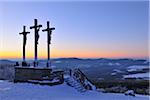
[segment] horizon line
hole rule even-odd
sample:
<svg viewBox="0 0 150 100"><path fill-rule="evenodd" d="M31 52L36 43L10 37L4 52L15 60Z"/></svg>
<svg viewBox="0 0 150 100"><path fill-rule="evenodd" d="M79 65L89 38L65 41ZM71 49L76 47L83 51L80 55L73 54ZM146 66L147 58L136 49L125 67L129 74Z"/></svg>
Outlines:
<svg viewBox="0 0 150 100"><path fill-rule="evenodd" d="M68 58L72 58L85 59L150 59L150 57L52 57L49 59L58 59L65 58L63 59ZM22 57L17 57L19 58L0 58L0 60L7 59L18 59L22 60ZM47 60L47 58L43 58L39 57L38 60L44 59ZM33 59L35 58L30 57L32 58L26 58L26 60L31 59L35 60Z"/></svg>

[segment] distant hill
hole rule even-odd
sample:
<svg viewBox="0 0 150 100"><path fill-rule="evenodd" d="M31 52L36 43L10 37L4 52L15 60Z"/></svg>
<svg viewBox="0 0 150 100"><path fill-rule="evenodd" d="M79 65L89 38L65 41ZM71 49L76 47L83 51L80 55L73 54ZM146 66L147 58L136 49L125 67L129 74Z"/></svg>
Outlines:
<svg viewBox="0 0 150 100"><path fill-rule="evenodd" d="M6 59L2 59L1 61L0 59L0 64L15 64L15 61L8 60Z"/></svg>

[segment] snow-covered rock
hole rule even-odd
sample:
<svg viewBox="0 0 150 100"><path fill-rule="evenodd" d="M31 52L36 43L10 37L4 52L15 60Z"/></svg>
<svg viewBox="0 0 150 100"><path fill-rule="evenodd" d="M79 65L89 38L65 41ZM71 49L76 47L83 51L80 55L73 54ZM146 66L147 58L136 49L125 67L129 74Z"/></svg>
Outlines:
<svg viewBox="0 0 150 100"><path fill-rule="evenodd" d="M135 94L133 90L129 90L125 92L125 95L135 96Z"/></svg>

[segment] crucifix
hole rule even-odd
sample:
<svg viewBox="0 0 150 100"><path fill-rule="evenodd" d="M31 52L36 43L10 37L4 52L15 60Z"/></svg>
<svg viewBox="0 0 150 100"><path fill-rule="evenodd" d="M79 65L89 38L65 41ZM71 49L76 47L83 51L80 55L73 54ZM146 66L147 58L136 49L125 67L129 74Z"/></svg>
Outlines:
<svg viewBox="0 0 150 100"><path fill-rule="evenodd" d="M43 32L46 31L47 31L47 67L49 67L50 57L50 50L51 38L52 30L56 30L55 29L54 27L50 28L49 21L47 21L47 28L42 30Z"/></svg>
<svg viewBox="0 0 150 100"><path fill-rule="evenodd" d="M25 59L25 49L27 38L27 34L31 33L30 32L26 32L26 26L23 26L23 32L19 33L20 34L24 35L23 36L23 59L22 66L26 66L27 65Z"/></svg>
<svg viewBox="0 0 150 100"><path fill-rule="evenodd" d="M37 48L39 36L39 31L42 26L43 25L38 25L37 19L34 19L34 26L31 26L30 29L34 29L35 35L35 52L34 61L35 59L34 63L34 67L37 67L38 64L37 59Z"/></svg>

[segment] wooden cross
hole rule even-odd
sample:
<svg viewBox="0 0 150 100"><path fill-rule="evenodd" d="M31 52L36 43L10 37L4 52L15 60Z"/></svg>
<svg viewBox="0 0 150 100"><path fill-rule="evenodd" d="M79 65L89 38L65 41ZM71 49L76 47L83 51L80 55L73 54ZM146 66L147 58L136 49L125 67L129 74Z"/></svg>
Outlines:
<svg viewBox="0 0 150 100"><path fill-rule="evenodd" d="M40 29L42 26L43 25L38 25L37 19L34 19L34 26L31 26L30 29L34 29L35 35L35 54L34 61L35 59L34 63L34 67L37 67L38 64L37 59L37 46L39 37L39 33L38 33Z"/></svg>
<svg viewBox="0 0 150 100"><path fill-rule="evenodd" d="M23 61L25 64L25 49L27 38L27 34L31 33L30 32L26 32L26 26L23 26L23 32L19 33L19 34L23 35Z"/></svg>
<svg viewBox="0 0 150 100"><path fill-rule="evenodd" d="M47 31L47 57L48 55L47 60L47 67L49 67L50 57L50 50L51 38L52 30L55 30L55 28L50 28L49 21L47 21L47 28L42 30L43 32Z"/></svg>

